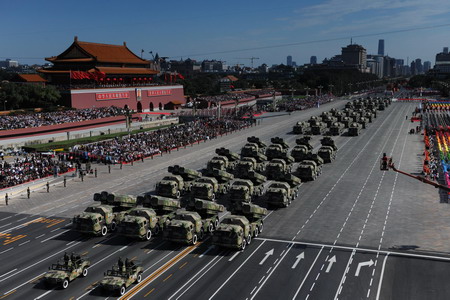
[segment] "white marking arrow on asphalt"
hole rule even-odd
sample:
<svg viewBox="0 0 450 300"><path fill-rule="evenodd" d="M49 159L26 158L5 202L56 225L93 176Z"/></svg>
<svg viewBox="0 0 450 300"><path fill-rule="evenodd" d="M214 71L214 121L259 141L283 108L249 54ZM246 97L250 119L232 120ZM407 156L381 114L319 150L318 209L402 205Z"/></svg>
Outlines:
<svg viewBox="0 0 450 300"><path fill-rule="evenodd" d="M292 267L290 268L295 269L298 264L301 260L302 259L306 258L305 257L304 252L302 252L302 253L297 256L296 255L296 260L292 266Z"/></svg>
<svg viewBox="0 0 450 300"><path fill-rule="evenodd" d="M329 263L326 270L326 273L329 273L332 267L332 266L336 261L336 257L335 255L329 259L328 262Z"/></svg>
<svg viewBox="0 0 450 300"><path fill-rule="evenodd" d="M265 252L265 257L263 258L259 264L260 265L261 265L266 261L268 257L274 254L274 249L271 249L271 250L266 253Z"/></svg>
<svg viewBox="0 0 450 300"><path fill-rule="evenodd" d="M359 263L355 273L355 276L359 276L360 270L363 266L368 266L370 267L375 264L374 263L372 259L369 261L361 262Z"/></svg>

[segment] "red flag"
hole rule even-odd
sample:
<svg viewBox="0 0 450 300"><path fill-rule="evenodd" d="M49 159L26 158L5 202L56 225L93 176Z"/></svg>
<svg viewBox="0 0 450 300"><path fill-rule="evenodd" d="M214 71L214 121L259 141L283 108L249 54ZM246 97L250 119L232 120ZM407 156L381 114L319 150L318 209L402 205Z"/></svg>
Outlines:
<svg viewBox="0 0 450 300"><path fill-rule="evenodd" d="M185 79L183 75L181 74L177 74L178 78L184 80Z"/></svg>

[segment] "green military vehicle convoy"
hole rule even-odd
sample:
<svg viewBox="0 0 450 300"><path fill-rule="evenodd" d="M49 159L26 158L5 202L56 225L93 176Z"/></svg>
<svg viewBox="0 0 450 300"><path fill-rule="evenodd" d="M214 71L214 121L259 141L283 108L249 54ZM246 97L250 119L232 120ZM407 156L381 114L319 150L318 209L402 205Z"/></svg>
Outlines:
<svg viewBox="0 0 450 300"><path fill-rule="evenodd" d="M141 282L142 278L143 268L139 264L128 259L128 257L124 263L120 257L118 264L113 265L111 269L107 270L104 274L105 275L104 279L100 281L99 286L103 291L110 293L114 293L120 295L125 295L127 288L131 286L132 284Z"/></svg>
<svg viewBox="0 0 450 300"><path fill-rule="evenodd" d="M88 269L91 264L90 260L87 257L72 253L70 256L66 253L65 253L64 257L51 266L42 278L44 286L48 287L53 286L59 286L65 290L69 285L69 283L79 277L86 277L88 274Z"/></svg>

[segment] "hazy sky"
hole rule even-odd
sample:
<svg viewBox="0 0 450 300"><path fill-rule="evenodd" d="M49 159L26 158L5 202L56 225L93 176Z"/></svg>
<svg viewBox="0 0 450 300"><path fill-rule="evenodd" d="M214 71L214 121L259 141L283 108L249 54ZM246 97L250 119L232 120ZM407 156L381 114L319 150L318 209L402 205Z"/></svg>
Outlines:
<svg viewBox="0 0 450 300"><path fill-rule="evenodd" d="M286 63L286 56L291 54L298 65L308 62L311 55L316 55L319 61L340 53L340 48L350 43L350 37L354 37L353 41L364 46L368 52L376 54L378 39L385 39L385 53L394 58L430 60L434 65L435 54L445 46L450 46L450 0L349 0L301 1L285 0L280 2L263 0L227 1L196 0L190 1L137 1L95 0L61 1L1 0L0 37L0 60L10 58L23 63L43 63L45 57L61 54L72 42L75 35L82 41L117 44L122 44L125 40L129 48L137 54L144 48L144 58L151 58L149 51L173 58L212 59L224 60L230 65L239 63L250 65L249 57L260 57L254 65Z"/></svg>

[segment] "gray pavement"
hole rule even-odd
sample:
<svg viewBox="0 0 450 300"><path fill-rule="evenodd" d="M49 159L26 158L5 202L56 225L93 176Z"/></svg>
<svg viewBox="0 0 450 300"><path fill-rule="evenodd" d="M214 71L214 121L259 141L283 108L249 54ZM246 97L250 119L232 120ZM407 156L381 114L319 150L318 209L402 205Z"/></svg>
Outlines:
<svg viewBox="0 0 450 300"><path fill-rule="evenodd" d="M118 256L135 258L142 261L146 270L143 282L132 289L124 299L227 299L231 298L246 299L448 299L450 295L446 282L450 230L447 224L448 204L440 202L438 190L392 171L379 172L379 159L384 151L393 156L397 168L414 173L421 170L422 136L406 134L413 125L403 118L413 110L415 103L394 103L385 111L358 137L341 136L336 138L339 151L336 160L324 167L323 174L315 181L302 184L300 196L288 208L271 211L265 220L264 231L243 253L212 247L207 240L195 246L187 247L171 244L156 238L149 242L132 242L112 234L104 238L87 238L70 230L70 217L92 202L92 194L101 190L138 195L153 190L155 183L162 178L169 165L179 164L199 170L213 156L215 148L224 146L236 151L244 144L247 136L256 135L268 142L272 136L283 136L293 147L296 136L290 133L294 123L335 107L341 107L346 101L336 101L316 109L289 114L271 114L262 119L261 125L241 131L140 163L124 166L121 171L116 165L109 174L106 166L98 166L99 178L87 177L83 183L76 177L64 188L60 185L53 187L49 193L38 191L28 200L24 195L14 197L8 207L0 207L0 257L4 263L0 267L0 299L84 299L115 298L102 292L96 286L104 271L117 260ZM74 281L67 290L44 289L38 278L55 259L65 251L85 253L90 256L94 264L90 269L88 277ZM314 137L314 145L318 144L319 137Z"/></svg>

